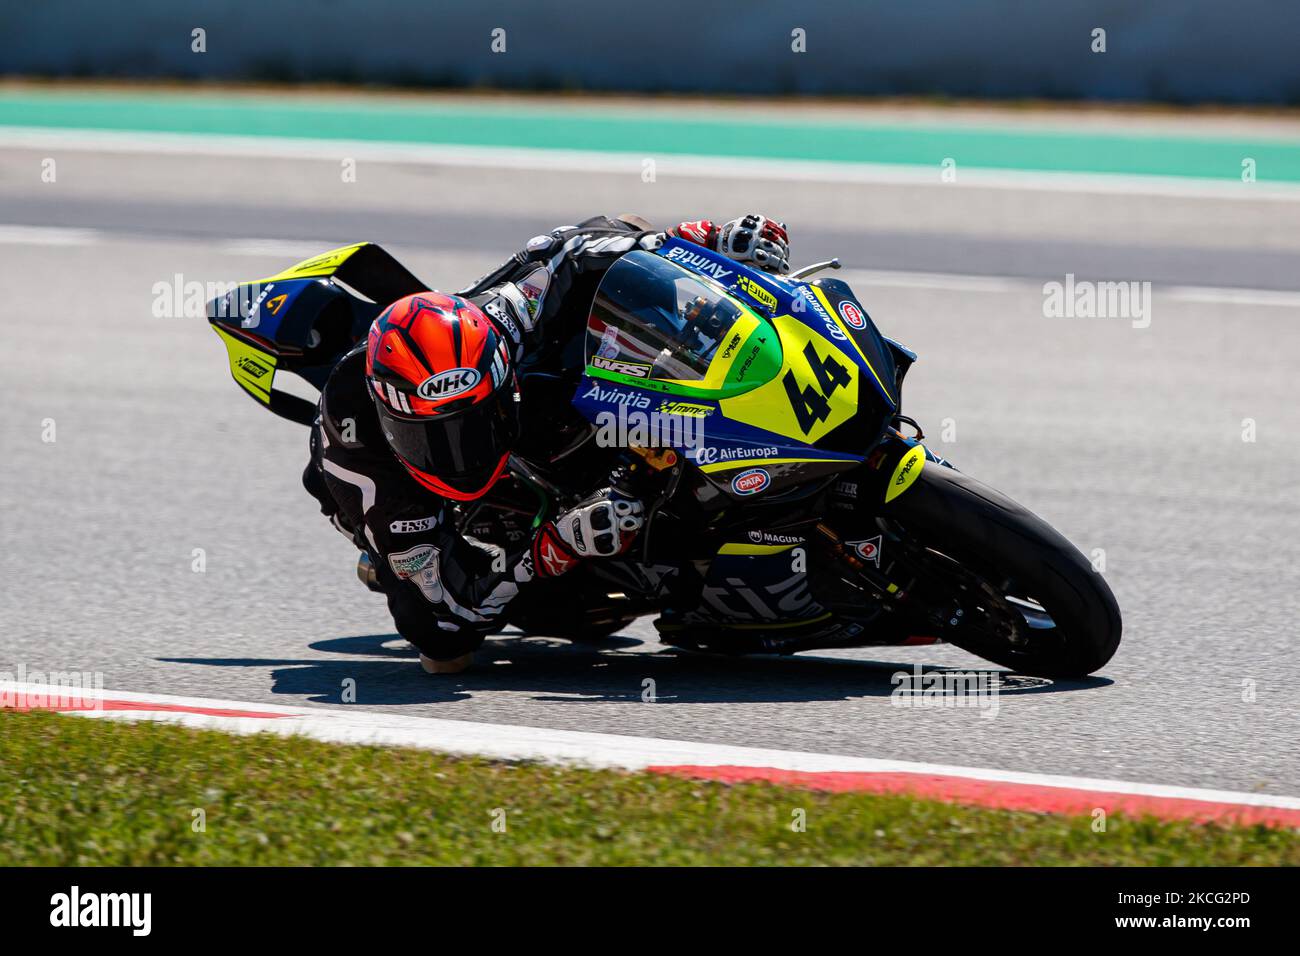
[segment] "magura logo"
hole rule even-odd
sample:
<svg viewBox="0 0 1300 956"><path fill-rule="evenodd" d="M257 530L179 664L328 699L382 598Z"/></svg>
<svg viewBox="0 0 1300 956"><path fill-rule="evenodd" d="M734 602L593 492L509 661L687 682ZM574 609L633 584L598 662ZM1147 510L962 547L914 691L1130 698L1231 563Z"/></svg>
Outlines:
<svg viewBox="0 0 1300 956"><path fill-rule="evenodd" d="M421 383L417 390L417 396L427 400L435 400L449 398L463 393L472 389L479 384L482 376L479 370L461 367L435 374Z"/></svg>
<svg viewBox="0 0 1300 956"><path fill-rule="evenodd" d="M844 300L839 304L838 309L839 313L844 320L854 329L861 330L865 328L867 324L866 317L860 308L853 302L849 300Z"/></svg>
<svg viewBox="0 0 1300 956"><path fill-rule="evenodd" d="M746 496L756 494L764 490L770 484L770 474L762 468L753 468L740 473L733 478L731 484L732 491L736 494Z"/></svg>
<svg viewBox="0 0 1300 956"><path fill-rule="evenodd" d="M784 534L755 530L748 533L749 540L754 544L763 545L790 545L803 544L806 540L804 536L793 534Z"/></svg>

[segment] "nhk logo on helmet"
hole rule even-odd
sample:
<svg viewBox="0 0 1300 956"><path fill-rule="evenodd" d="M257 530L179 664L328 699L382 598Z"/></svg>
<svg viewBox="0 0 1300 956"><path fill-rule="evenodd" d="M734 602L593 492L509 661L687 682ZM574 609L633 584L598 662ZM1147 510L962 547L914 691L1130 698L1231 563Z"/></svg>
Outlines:
<svg viewBox="0 0 1300 956"><path fill-rule="evenodd" d="M732 479L731 486L733 492L739 495L751 495L759 493L767 487L770 482L770 474L762 468L753 468L742 472Z"/></svg>
<svg viewBox="0 0 1300 956"><path fill-rule="evenodd" d="M481 379L481 373L475 369L461 367L435 374L420 384L417 390L417 396L427 400L434 400L452 397L474 388Z"/></svg>

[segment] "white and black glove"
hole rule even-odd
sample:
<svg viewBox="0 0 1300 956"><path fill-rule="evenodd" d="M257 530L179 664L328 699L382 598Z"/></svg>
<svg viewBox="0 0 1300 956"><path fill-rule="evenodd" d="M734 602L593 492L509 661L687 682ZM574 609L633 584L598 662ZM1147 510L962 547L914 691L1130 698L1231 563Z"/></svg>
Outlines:
<svg viewBox="0 0 1300 956"><path fill-rule="evenodd" d="M642 503L607 488L596 492L539 529L533 543L534 568L539 576L556 576L570 569L581 559L613 557L627 551L644 523L644 508Z"/></svg>
<svg viewBox="0 0 1300 956"><path fill-rule="evenodd" d="M789 240L785 225L757 214L749 214L723 224L718 228L717 251L740 262L751 262L766 271L782 274L789 272Z"/></svg>
<svg viewBox="0 0 1300 956"><path fill-rule="evenodd" d="M757 214L748 214L717 226L708 219L682 222L670 230L668 234L706 247L740 262L751 262L766 271L782 274L789 272L789 244L787 228L783 223Z"/></svg>

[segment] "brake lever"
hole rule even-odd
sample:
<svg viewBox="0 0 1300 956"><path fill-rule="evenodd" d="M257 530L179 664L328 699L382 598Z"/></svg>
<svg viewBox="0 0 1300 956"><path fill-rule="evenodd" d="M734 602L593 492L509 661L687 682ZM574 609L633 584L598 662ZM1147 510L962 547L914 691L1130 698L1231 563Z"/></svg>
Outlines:
<svg viewBox="0 0 1300 956"><path fill-rule="evenodd" d="M827 268L837 270L842 267L841 261L837 257L829 260L811 264L789 274L789 278L799 280L815 274L817 272Z"/></svg>

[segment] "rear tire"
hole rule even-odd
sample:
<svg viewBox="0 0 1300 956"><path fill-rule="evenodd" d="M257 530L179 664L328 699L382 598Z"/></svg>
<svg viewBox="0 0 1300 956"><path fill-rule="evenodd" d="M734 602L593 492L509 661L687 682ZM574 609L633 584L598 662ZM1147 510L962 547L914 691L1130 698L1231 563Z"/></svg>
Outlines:
<svg viewBox="0 0 1300 956"><path fill-rule="evenodd" d="M970 618L957 627L941 627L944 640L1018 673L1057 678L1081 678L1098 670L1112 658L1121 640L1122 624L1117 602L1104 579L1066 538L1031 512L995 490L951 468L929 462L912 486L887 506L882 516L911 560L929 561L932 574L949 576L968 600L973 597L983 601L991 619L1008 613L1025 623L1018 606L1005 600L1006 595L1034 599L1050 616L1051 627L1031 627L1026 622L1019 634L1002 639L969 627ZM998 609L998 594L1005 598Z"/></svg>

